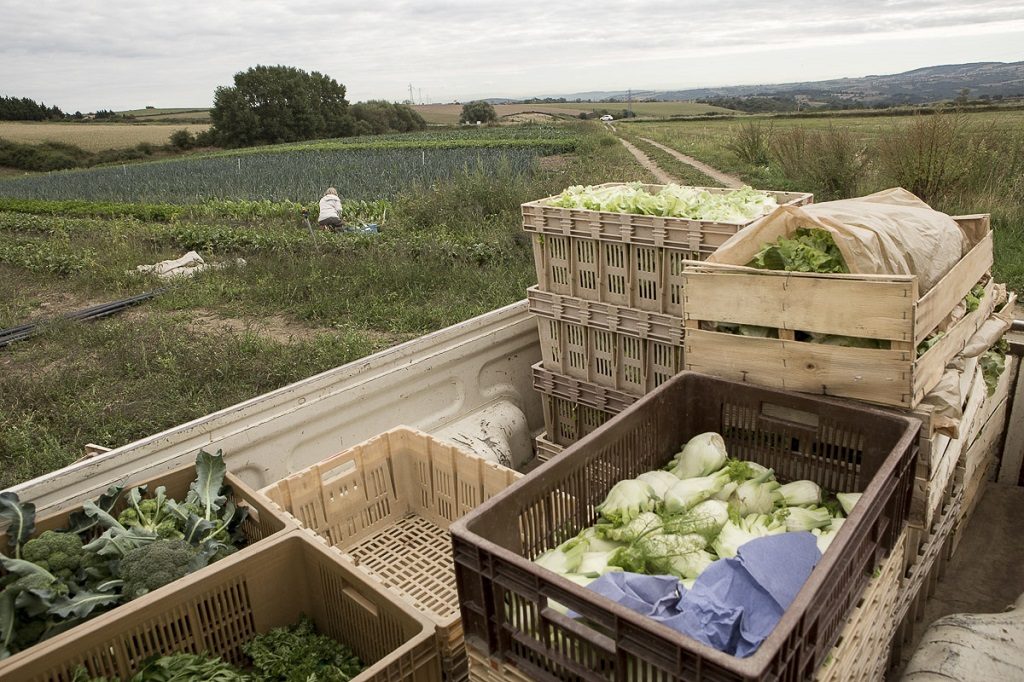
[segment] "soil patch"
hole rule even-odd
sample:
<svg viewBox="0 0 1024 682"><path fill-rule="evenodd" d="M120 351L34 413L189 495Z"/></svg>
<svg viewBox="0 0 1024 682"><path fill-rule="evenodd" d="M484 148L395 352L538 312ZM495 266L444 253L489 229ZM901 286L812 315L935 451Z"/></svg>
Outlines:
<svg viewBox="0 0 1024 682"><path fill-rule="evenodd" d="M249 332L283 343L310 340L326 330L314 328L279 315L267 316L245 320L221 315L209 310L197 310L187 325L191 330L202 333L214 334L226 332L238 334Z"/></svg>

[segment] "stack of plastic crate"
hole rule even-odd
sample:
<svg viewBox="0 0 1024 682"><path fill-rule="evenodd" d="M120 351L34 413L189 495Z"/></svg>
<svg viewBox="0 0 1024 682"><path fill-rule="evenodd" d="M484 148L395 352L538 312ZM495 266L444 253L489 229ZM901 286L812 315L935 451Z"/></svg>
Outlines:
<svg viewBox="0 0 1024 682"><path fill-rule="evenodd" d="M543 360L535 369L535 385L544 402L546 432L537 439L537 455L544 460L593 430L634 401L683 369L683 262L704 259L748 223L732 223L588 210L550 206L550 197L522 205L524 231L531 233L538 285L529 289L530 310L537 315ZM779 204L809 204L813 195L803 193L771 192ZM647 185L646 189L654 194L663 186ZM708 188L709 193L727 193L728 189Z"/></svg>

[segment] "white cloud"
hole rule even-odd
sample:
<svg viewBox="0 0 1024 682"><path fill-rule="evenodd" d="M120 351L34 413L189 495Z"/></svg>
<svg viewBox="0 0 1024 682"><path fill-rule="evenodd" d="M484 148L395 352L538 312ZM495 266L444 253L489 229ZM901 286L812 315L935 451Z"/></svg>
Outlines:
<svg viewBox="0 0 1024 682"><path fill-rule="evenodd" d="M537 0L456 2L387 0L373 5L349 1L192 0L141 3L127 0L34 1L0 0L0 92L31 97L69 109L210 105L215 87L230 84L233 74L256 64L284 64L327 73L347 86L351 100L406 98L410 82L419 94L440 100L571 92L632 87L638 89L802 80L892 72L933 64L969 61L1016 61L1024 58L1024 0L997 2L985 0L864 0L858 3L804 0L770 4L753 0L658 2L645 0L541 2Z"/></svg>

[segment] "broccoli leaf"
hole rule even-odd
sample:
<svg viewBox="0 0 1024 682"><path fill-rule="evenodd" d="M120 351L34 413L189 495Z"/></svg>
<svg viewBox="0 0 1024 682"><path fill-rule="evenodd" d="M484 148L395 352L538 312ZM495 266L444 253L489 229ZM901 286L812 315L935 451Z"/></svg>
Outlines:
<svg viewBox="0 0 1024 682"><path fill-rule="evenodd" d="M227 468L221 449L215 454L211 454L201 449L196 458L196 480L192 482L186 502L197 504L202 509L204 519L211 520L227 498L220 494Z"/></svg>
<svg viewBox="0 0 1024 682"><path fill-rule="evenodd" d="M90 516L82 510L72 512L69 518L69 527L68 531L82 535L96 527L99 522L98 517ZM108 488L106 492L99 497L94 504L100 509L109 514L117 503L123 489L122 485L113 485Z"/></svg>
<svg viewBox="0 0 1024 682"><path fill-rule="evenodd" d="M21 546L31 535L35 528L35 504L28 502L22 503L16 493L8 492L0 492L0 520L8 524L6 532L9 543L12 547L15 558L19 558Z"/></svg>
<svg viewBox="0 0 1024 682"><path fill-rule="evenodd" d="M65 597L54 602L50 609L51 614L64 618L86 619L95 609L116 603L121 600L121 595L115 592L106 592L82 590L71 597ZM108 583L108 589L112 589L112 583Z"/></svg>
<svg viewBox="0 0 1024 682"><path fill-rule="evenodd" d="M84 552L91 552L104 557L123 557L127 552L140 546L152 543L158 538L156 533L137 528L129 530L120 525L110 528L97 539L83 547Z"/></svg>
<svg viewBox="0 0 1024 682"><path fill-rule="evenodd" d="M13 590L6 590L0 591L0 660L2 660L11 654L10 645L14 637L15 621L15 607L14 605L15 595Z"/></svg>

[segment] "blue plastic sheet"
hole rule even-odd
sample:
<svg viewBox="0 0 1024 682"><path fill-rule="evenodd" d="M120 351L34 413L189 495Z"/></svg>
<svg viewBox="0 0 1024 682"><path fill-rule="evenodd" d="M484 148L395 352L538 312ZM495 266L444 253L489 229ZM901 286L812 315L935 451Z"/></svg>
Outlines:
<svg viewBox="0 0 1024 682"><path fill-rule="evenodd" d="M653 576L624 572L608 573L591 583L588 588L625 606L724 652L740 657L751 656L774 628L794 599L821 557L814 536L808 532L795 532L758 538L739 547L737 558L715 560L696 580L692 589L687 590L675 576Z"/></svg>

